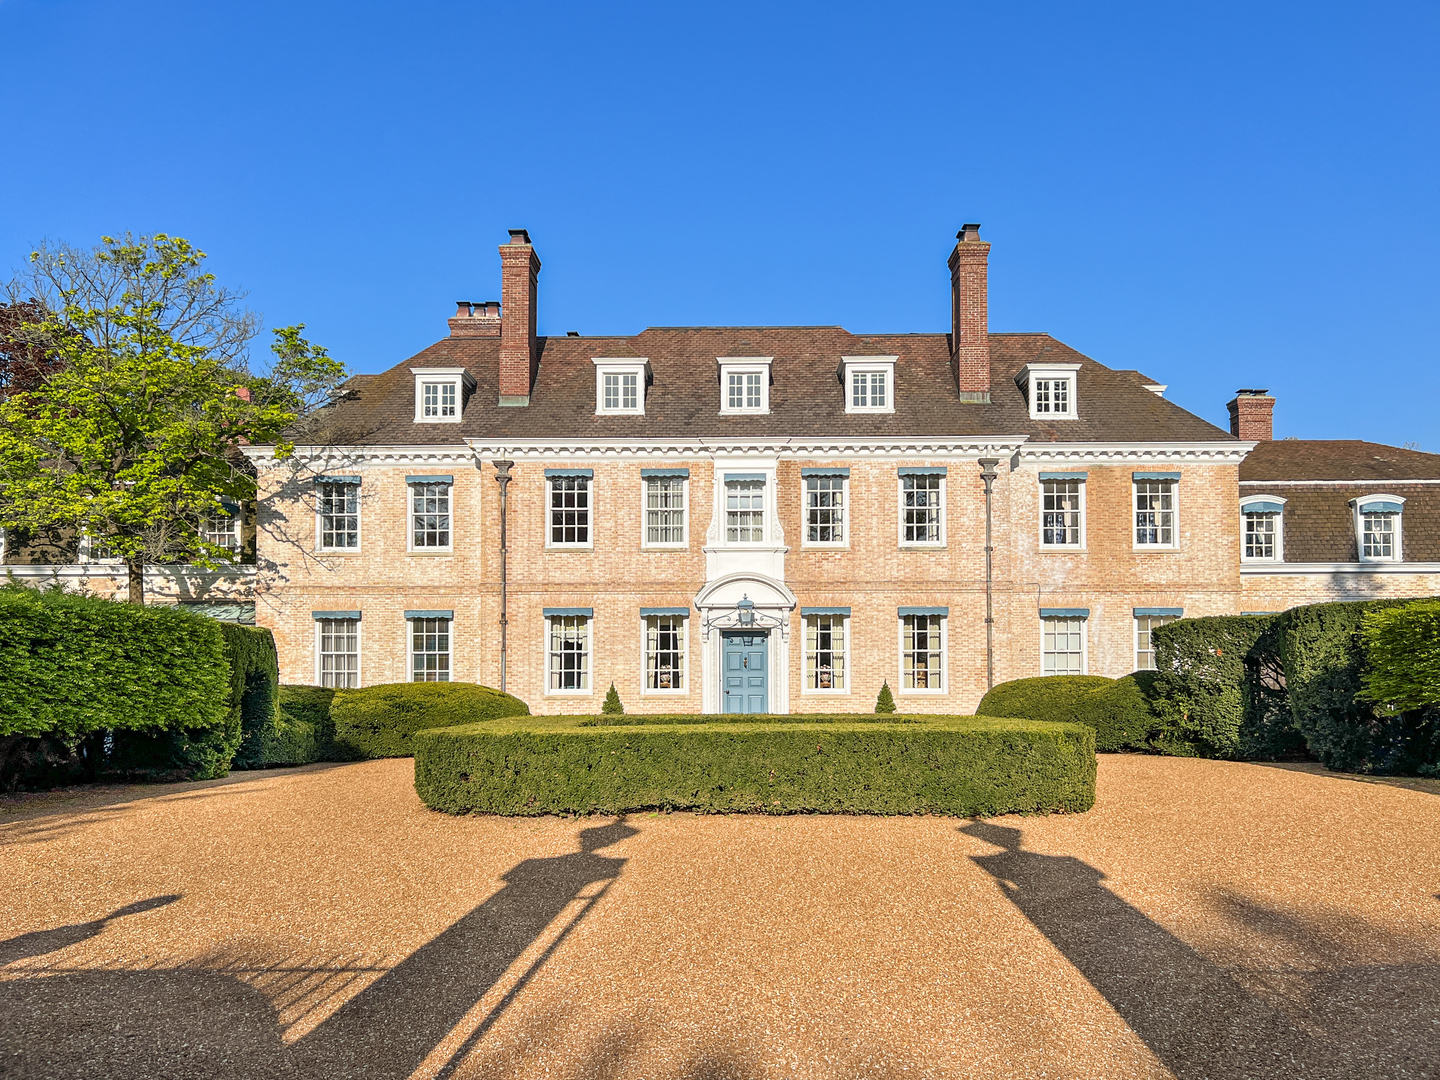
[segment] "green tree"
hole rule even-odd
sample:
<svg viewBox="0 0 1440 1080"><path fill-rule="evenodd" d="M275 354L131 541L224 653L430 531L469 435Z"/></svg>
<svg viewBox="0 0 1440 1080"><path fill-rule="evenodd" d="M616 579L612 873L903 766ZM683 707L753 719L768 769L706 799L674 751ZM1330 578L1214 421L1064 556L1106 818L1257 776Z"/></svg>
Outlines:
<svg viewBox="0 0 1440 1080"><path fill-rule="evenodd" d="M615 686L612 682L602 705L602 714L613 715L624 714L625 710Z"/></svg>
<svg viewBox="0 0 1440 1080"><path fill-rule="evenodd" d="M303 324L274 330L273 358L263 372L251 372L248 349L258 330L258 318L242 306L243 295L220 287L203 266L206 255L181 237L105 237L94 250L42 245L8 287L8 311L26 314L5 326L8 349L48 358L37 379L0 399L0 527L33 536L87 538L127 565L130 602L143 603L143 567L149 561L189 562L209 567L235 561L237 553L206 540L198 527L205 516L226 513L225 501L241 503L255 498L255 477L239 449L248 443L275 444L282 458L294 449L282 439L286 427L333 396L345 374L343 365L302 336Z"/></svg>
<svg viewBox="0 0 1440 1080"><path fill-rule="evenodd" d="M878 714L890 714L896 712L896 704L891 690L888 685L888 679L882 683L882 687L878 694L874 712Z"/></svg>

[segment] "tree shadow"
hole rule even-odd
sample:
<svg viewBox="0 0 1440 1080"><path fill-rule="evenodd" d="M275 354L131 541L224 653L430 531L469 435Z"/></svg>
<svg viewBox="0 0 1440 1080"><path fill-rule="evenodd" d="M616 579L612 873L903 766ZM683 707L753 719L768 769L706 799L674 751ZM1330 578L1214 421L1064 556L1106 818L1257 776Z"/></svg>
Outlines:
<svg viewBox="0 0 1440 1080"><path fill-rule="evenodd" d="M1355 773L1332 770L1317 762L1252 762L1256 767L1273 768L1291 772L1299 772L1325 778L1392 787L1434 795L1440 795L1440 777L1425 777Z"/></svg>
<svg viewBox="0 0 1440 1080"><path fill-rule="evenodd" d="M1106 1000L1178 1080L1225 1078L1280 1078L1401 1077L1437 1075L1434 1018L1440 1008L1440 964L1429 950L1419 950L1400 964L1347 963L1333 935L1303 919L1231 897L1227 914L1244 929L1269 938L1290 954L1303 942L1298 959L1289 964L1231 971L1211 961L1104 886L1104 874L1077 858L1024 851L1020 829L974 821L959 830L1001 848L1000 852L971 859L994 877L1004 893Z"/></svg>
<svg viewBox="0 0 1440 1080"><path fill-rule="evenodd" d="M617 879L627 860L598 852L639 832L622 818L607 825L582 829L577 853L523 861L503 876L504 886L455 923L360 991L294 1044L285 1046L272 999L228 970L190 967L113 971L28 968L25 977L0 980L0 1017L4 1017L6 1052L0 1072L7 1077L86 1078L162 1075L219 1077L362 1076L379 1080L403 1080L414 1072L548 930L559 930L442 1066L439 1076L450 1076ZM35 956L73 942L58 930L11 940ZM133 904L98 921L61 930L92 937L109 920L142 908ZM152 907L170 897L141 902Z"/></svg>
<svg viewBox="0 0 1440 1080"><path fill-rule="evenodd" d="M0 942L0 966L55 952L99 935L111 921L168 905L180 899L179 893L153 897L124 906L96 920L23 934Z"/></svg>

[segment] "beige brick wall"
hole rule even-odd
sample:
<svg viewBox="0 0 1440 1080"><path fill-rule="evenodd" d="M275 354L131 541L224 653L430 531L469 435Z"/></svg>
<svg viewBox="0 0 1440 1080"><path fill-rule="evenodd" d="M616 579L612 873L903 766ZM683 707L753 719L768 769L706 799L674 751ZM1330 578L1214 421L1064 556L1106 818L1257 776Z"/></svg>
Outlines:
<svg viewBox="0 0 1440 1080"><path fill-rule="evenodd" d="M1296 606L1323 602L1391 598L1429 597L1440 595L1440 574L1424 573L1327 573L1313 573L1242 575L1241 611L1281 611Z"/></svg>

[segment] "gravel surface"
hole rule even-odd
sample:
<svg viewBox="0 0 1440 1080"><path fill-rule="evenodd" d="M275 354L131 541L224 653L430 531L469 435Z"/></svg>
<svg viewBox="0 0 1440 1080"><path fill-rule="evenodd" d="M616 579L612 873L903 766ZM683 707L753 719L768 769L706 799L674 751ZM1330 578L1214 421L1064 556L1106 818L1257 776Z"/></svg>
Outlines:
<svg viewBox="0 0 1440 1080"><path fill-rule="evenodd" d="M450 818L425 810L414 795L408 759L242 774L208 783L82 790L0 800L0 1077L578 1077L718 1079L724 1077L1440 1077L1440 783L1362 782L1316 769L1102 754L1097 809L1084 815L968 821L932 818L630 816L629 820Z"/></svg>

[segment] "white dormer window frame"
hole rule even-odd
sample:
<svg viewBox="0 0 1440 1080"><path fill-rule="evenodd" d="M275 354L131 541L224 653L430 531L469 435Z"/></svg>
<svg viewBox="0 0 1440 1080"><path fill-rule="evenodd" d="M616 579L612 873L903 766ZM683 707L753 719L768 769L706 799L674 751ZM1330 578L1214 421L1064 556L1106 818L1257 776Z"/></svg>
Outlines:
<svg viewBox="0 0 1440 1080"><path fill-rule="evenodd" d="M1284 506L1287 501L1284 497L1274 495L1258 494L1242 498L1240 502L1241 524L1240 535L1242 563L1279 563L1284 561ZM1259 531L1252 533L1250 515L1271 517L1269 524L1272 528L1269 532ZM1267 547L1273 552L1269 555L1259 554Z"/></svg>
<svg viewBox="0 0 1440 1080"><path fill-rule="evenodd" d="M720 415L767 415L770 411L770 386L772 357L719 357Z"/></svg>
<svg viewBox="0 0 1440 1080"><path fill-rule="evenodd" d="M1379 562L1403 562L1403 509L1406 498L1378 492L1351 500L1359 561L1364 563ZM1383 521L1367 521L1367 517L1383 519Z"/></svg>
<svg viewBox="0 0 1440 1080"><path fill-rule="evenodd" d="M1078 377L1079 363L1033 363L1025 365L1017 375L1016 380L1028 402L1030 418L1039 420L1078 419Z"/></svg>
<svg viewBox="0 0 1440 1080"><path fill-rule="evenodd" d="M475 386L475 381L467 369L460 367L411 368L415 381L415 423L458 423L462 420L466 396Z"/></svg>
<svg viewBox="0 0 1440 1080"><path fill-rule="evenodd" d="M596 415L623 415L644 416L646 392L649 381L649 361L645 358L615 358L593 357L596 375Z"/></svg>
<svg viewBox="0 0 1440 1080"><path fill-rule="evenodd" d="M898 356L842 356L842 372L846 413L893 413L895 388L894 370Z"/></svg>

